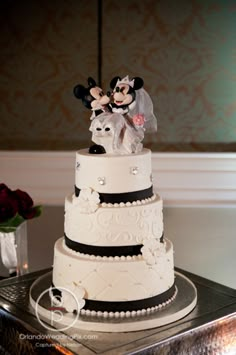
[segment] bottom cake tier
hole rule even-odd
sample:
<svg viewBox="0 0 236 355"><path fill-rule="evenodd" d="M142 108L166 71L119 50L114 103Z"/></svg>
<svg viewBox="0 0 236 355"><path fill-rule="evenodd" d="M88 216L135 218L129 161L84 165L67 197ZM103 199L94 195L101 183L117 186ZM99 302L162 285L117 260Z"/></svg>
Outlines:
<svg viewBox="0 0 236 355"><path fill-rule="evenodd" d="M177 291L174 280L173 246L169 240L165 239L163 246L163 251L153 263L153 260L148 261L142 254L134 256L108 257L81 254L70 249L65 245L64 238L60 238L55 244L52 286L53 295L60 299L61 304L67 309L73 309L73 302L69 305L70 301L68 295L70 293L80 300L81 310L81 314L92 315L106 315L111 312L119 316L125 315L146 314L146 312L155 311L170 303L175 298Z"/></svg>

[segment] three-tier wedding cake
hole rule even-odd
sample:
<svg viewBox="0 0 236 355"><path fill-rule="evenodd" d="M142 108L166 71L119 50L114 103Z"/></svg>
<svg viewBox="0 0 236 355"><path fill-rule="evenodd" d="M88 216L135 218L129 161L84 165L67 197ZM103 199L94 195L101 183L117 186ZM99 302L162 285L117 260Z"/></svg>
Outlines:
<svg viewBox="0 0 236 355"><path fill-rule="evenodd" d="M151 99L143 87L143 79L136 77L131 79L116 77L110 81L111 92L105 94L92 78L88 78L88 86L78 85L74 88L74 94L87 107L92 110L90 129L93 143L88 149L81 149L76 153L75 176L75 192L65 199L65 235L55 242L52 283L53 295L62 301L67 311L79 310L80 314L89 317L106 317L124 318L145 315L159 311L173 301L177 294L175 282L173 256L173 246L163 233L163 204L161 198L153 191L151 153L149 149L143 148L142 141L146 132L156 130L157 126ZM77 303L68 294L65 290L69 290L77 299Z"/></svg>

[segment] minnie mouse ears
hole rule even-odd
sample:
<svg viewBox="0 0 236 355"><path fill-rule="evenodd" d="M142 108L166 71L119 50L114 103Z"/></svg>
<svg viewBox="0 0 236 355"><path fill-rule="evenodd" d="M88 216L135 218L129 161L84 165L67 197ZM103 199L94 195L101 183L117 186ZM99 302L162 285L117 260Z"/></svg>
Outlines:
<svg viewBox="0 0 236 355"><path fill-rule="evenodd" d="M130 80L128 75L122 79L120 78L122 77L117 76L112 79L110 83L110 86L113 90L116 86L124 84L128 85L134 89L135 90L137 90L143 87L144 83L143 79L139 77L135 77Z"/></svg>

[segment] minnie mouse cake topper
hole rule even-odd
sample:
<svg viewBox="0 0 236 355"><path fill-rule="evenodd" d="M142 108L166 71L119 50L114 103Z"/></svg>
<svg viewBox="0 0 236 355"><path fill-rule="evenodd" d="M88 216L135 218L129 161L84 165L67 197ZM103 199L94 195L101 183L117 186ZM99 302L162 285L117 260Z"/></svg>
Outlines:
<svg viewBox="0 0 236 355"><path fill-rule="evenodd" d="M128 76L127 76L122 79L120 77L116 77L111 80L110 85L110 86L113 90L112 96L113 100L111 104L113 112L117 112L123 114L128 113L130 109L132 109L135 105L136 90L140 89L142 88L144 83L142 79L138 77L136 77L131 80L130 81Z"/></svg>
<svg viewBox="0 0 236 355"><path fill-rule="evenodd" d="M110 82L110 86L113 91L105 94L102 89L98 87L94 79L88 77L88 89L81 85L77 85L74 89L74 95L81 100L85 106L93 111L91 118L92 121L89 129L92 133L92 141L96 144L90 148L89 152L96 154L128 154L140 152L143 147L142 141L144 137L144 132L154 132L157 128L157 123L156 118L153 112L153 106L152 101L148 93L143 88L144 83L142 78L136 76L130 80L128 75L122 79L118 76L114 77Z"/></svg>

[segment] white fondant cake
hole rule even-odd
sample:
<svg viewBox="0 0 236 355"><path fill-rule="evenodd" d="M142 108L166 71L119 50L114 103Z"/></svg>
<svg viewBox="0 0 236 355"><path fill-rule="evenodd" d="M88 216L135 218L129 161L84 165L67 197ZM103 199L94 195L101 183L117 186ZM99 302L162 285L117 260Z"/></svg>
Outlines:
<svg viewBox="0 0 236 355"><path fill-rule="evenodd" d="M140 300L158 295L168 290L174 284L173 261L173 250L172 243L167 240L164 244L156 263L150 265L143 255L124 257L97 257L89 255L84 255L71 250L65 244L62 237L56 242L55 249L54 264L53 283L57 286L62 286L70 289L71 285L76 284L85 288L85 299L113 302L114 301L125 301Z"/></svg>
<svg viewBox="0 0 236 355"><path fill-rule="evenodd" d="M53 275L53 286L58 289L65 288L75 292L76 287L83 288L85 303L82 313L86 310L97 312L136 312L143 309L157 310L160 305L167 304L176 294L174 282L173 246L171 242L163 237L163 224L162 201L158 195L153 194L150 180L151 168L151 152L145 148L144 152L126 156L92 155L88 154L88 150L83 150L76 153L76 162L81 162L76 170L76 192L65 199L65 236L57 241L55 245ZM104 170L105 181L101 188L97 182L101 173L101 165ZM109 169L109 165L117 167L115 159L119 162L119 168L122 172L119 180L118 170ZM122 184L125 185L126 177L130 182L130 191L125 187L121 190ZM87 173L89 176L87 186L85 177ZM108 179L110 186L105 185ZM105 199L110 202L100 202ZM147 166L147 175L144 171ZM135 168L135 174L131 168ZM113 199L119 202L114 203ZM116 193L111 193L112 189Z"/></svg>
<svg viewBox="0 0 236 355"><path fill-rule="evenodd" d="M82 213L76 197L74 195L66 198L65 207L65 234L73 241L91 245L112 246L118 246L142 244L143 240L155 238L160 241L163 231L162 200L157 196L140 201L135 201L131 203L113 205L104 203L99 206L95 213Z"/></svg>
<svg viewBox="0 0 236 355"><path fill-rule="evenodd" d="M77 303L81 305L81 314L103 316L114 314L118 317L139 315L162 308L173 300L177 291L174 278L173 247L171 242L165 238L163 231L163 204L159 196L153 193L152 180L151 151L142 147L141 140L145 130L155 126L151 102L147 93L141 89L143 83L141 78L135 78L129 82L128 77L123 80L115 78L116 86L112 80L113 102L107 106L98 105L99 113L92 116L93 138L95 142L103 145L94 145L88 149L79 150L76 154L75 183L75 192L65 199L65 217L64 236L55 243L52 287L52 293L68 311L73 309L75 303L69 300L64 289L84 300ZM84 99L85 94L95 95L94 90L87 90L79 84L75 89L76 97ZM135 91L140 92L137 96L142 103L134 112ZM145 100L148 96L148 108L145 110ZM96 98L98 101L102 90L98 90L99 94ZM132 116L127 115L132 112Z"/></svg>
<svg viewBox="0 0 236 355"><path fill-rule="evenodd" d="M147 149L143 149L143 151L137 154L119 155L110 155L106 154L92 155L88 153L88 150L81 150L76 153L76 165L75 184L78 189L89 187L98 192L109 193L113 194L116 193L120 193L143 190L151 187L152 183L151 156L151 151Z"/></svg>

